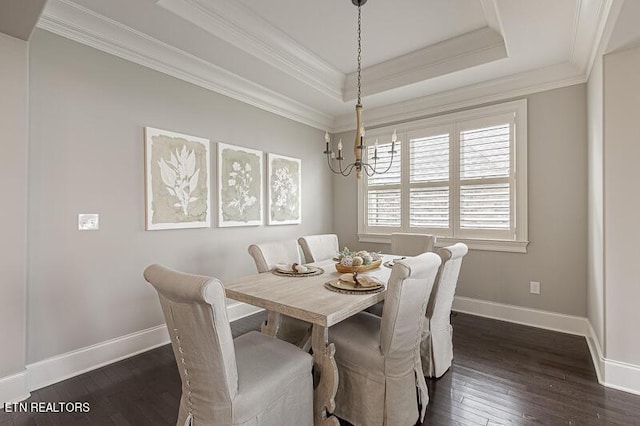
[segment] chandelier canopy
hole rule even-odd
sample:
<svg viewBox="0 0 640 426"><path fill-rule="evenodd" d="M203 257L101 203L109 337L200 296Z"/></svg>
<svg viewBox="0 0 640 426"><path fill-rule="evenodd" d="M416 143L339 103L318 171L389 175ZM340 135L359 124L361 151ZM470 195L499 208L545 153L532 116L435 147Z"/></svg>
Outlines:
<svg viewBox="0 0 640 426"><path fill-rule="evenodd" d="M363 107L361 101L361 54L362 50L361 29L361 8L368 0L351 0L354 5L358 7L357 38L358 45L357 56L357 102L355 107L356 113L356 132L354 144L354 150L355 162L343 165L343 150L342 139L337 143L337 154L330 148L331 140L329 133L325 131L325 141L326 145L324 153L327 158L328 165L332 172L344 176L349 176L354 169L358 179L362 178L364 172L369 176L385 173L389 171L393 163L394 156L397 152L394 148L398 138L395 129L391 139L391 148L388 152L390 155L389 163L386 168L378 170L378 141L375 142L373 156L367 159L367 147L364 140L365 132L362 116ZM373 164L367 162L373 160ZM337 161L337 168L334 166Z"/></svg>

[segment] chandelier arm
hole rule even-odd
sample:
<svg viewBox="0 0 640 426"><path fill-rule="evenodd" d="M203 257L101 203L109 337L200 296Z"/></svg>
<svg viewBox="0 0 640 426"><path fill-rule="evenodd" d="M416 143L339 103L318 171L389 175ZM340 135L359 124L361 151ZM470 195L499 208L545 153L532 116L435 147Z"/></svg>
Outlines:
<svg viewBox="0 0 640 426"><path fill-rule="evenodd" d="M346 177L350 175L356 165L355 163L351 163L351 164L347 166L344 170L344 172L341 172L342 176Z"/></svg>
<svg viewBox="0 0 640 426"><path fill-rule="evenodd" d="M330 154L327 154L327 163L331 171L335 174L342 174L342 170L335 170L332 165L331 159L330 158Z"/></svg>
<svg viewBox="0 0 640 426"><path fill-rule="evenodd" d="M384 171L379 171L381 172L376 171L376 173L383 174L388 172L393 164L393 162L394 154L397 152L393 151L390 151L391 155L391 157L389 163L387 167Z"/></svg>

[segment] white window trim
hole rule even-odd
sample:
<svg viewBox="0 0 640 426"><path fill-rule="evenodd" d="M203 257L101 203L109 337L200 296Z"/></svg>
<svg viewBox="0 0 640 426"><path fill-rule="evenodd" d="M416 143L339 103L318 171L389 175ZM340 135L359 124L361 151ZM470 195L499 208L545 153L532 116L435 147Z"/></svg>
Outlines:
<svg viewBox="0 0 640 426"><path fill-rule="evenodd" d="M367 133L367 138L371 135L375 136L390 135L394 129L402 127L402 132L407 132L421 128L447 125L453 122L473 120L508 113L515 113L515 158L514 165L516 169L515 176L515 239L509 240L486 238L454 238L447 236L438 237L436 246L444 246L457 242L463 242L468 245L470 249L522 253L526 253L528 244L527 165L527 103L525 99L458 112L406 123L396 126L388 126L376 129ZM358 182L357 210L358 222L358 237L360 242L381 243L390 243L390 234L365 232L365 199L366 193L364 185L364 178ZM407 143L403 140L402 152L408 152L408 146L403 146Z"/></svg>

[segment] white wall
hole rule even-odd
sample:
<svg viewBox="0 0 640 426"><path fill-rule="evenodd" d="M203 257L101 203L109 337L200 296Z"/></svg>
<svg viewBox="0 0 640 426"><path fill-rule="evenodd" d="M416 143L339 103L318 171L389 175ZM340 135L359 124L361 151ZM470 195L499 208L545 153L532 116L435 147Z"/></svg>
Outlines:
<svg viewBox="0 0 640 426"><path fill-rule="evenodd" d="M603 64L602 56L598 55L591 71L588 84L588 255L587 316L605 356L606 351L604 336L604 240L603 201Z"/></svg>
<svg viewBox="0 0 640 426"><path fill-rule="evenodd" d="M23 374L25 367L25 328L26 306L27 264L27 162L28 140L28 43L0 33L0 128L2 135L0 139L0 179L3 183L0 213L0 234L3 242L0 246L0 346L0 402L13 398L26 391L24 378L19 376L12 379L2 380L7 377ZM17 394L4 393L10 387L18 390Z"/></svg>
<svg viewBox="0 0 640 426"><path fill-rule="evenodd" d="M640 48L634 48L604 56L604 227L605 231L604 248L605 316L606 331L605 336L607 358L626 363L640 366L640 339L637 332L637 326L640 322L640 275L638 267L640 256L640 221L640 197L638 171L640 155ZM640 379L640 368L636 379Z"/></svg>
<svg viewBox="0 0 640 426"><path fill-rule="evenodd" d="M333 230L331 179L317 147L321 146L322 132L40 30L35 33L31 42L31 129L29 156L29 272L28 363L164 323L155 293L142 277L143 268L152 263L162 263L178 269L215 276L224 279L254 272L254 266L247 252L249 243L295 237L305 234L329 232ZM301 158L303 171L303 225L153 231L144 231L143 126L152 126L261 150ZM100 230L96 232L78 232L77 213L100 213ZM215 143L211 160L215 176Z"/></svg>
<svg viewBox="0 0 640 426"><path fill-rule="evenodd" d="M582 84L528 95L528 205L529 245L527 254L506 253L472 250L464 260L456 295L578 316L586 316L587 295L587 138L586 85ZM388 250L388 246L358 243L357 238L356 179L352 176L347 178L336 176L334 180L334 220L341 246L362 247L378 250ZM528 293L530 280L541 281L541 296ZM346 141L353 141L353 131L333 136Z"/></svg>

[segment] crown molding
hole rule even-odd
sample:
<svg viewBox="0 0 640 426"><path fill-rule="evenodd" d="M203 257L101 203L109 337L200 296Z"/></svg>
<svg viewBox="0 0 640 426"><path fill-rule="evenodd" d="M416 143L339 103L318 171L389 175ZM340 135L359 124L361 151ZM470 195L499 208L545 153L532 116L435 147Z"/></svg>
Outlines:
<svg viewBox="0 0 640 426"><path fill-rule="evenodd" d="M264 110L319 129L329 128L333 117L295 100L252 82L191 54L124 25L67 0L49 0L44 12L38 24L40 28L108 53L213 91Z"/></svg>
<svg viewBox="0 0 640 426"><path fill-rule="evenodd" d="M490 27L485 27L449 39L363 69L362 75L367 84L362 91L363 95L371 95L455 72L497 60L507 58L507 53L504 41L501 35ZM356 99L357 73L352 72L347 77L344 95L345 102Z"/></svg>
<svg viewBox="0 0 640 426"><path fill-rule="evenodd" d="M572 46L569 61L581 70L588 76L593 64L603 36L605 26L612 10L613 0L577 0L575 16L576 16L573 28Z"/></svg>
<svg viewBox="0 0 640 426"><path fill-rule="evenodd" d="M399 123L426 117L431 115L508 99L586 82L586 75L582 73L573 65L569 63L564 63L471 85L456 89L429 95L390 105L364 110L365 120L369 129L395 123ZM337 117L332 128L332 133L354 130L353 114L345 114Z"/></svg>
<svg viewBox="0 0 640 426"><path fill-rule="evenodd" d="M205 2L201 0L158 0L157 5L188 21L209 33L227 42L334 99L342 101L342 88L344 84L345 75L252 11L238 1L220 0Z"/></svg>

